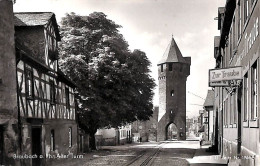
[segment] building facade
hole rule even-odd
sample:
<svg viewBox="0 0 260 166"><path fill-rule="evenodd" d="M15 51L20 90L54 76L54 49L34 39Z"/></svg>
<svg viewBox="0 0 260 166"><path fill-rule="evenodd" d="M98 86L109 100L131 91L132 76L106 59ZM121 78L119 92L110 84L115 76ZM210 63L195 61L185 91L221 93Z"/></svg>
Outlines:
<svg viewBox="0 0 260 166"><path fill-rule="evenodd" d="M57 22L53 13L15 13L14 15L16 52L17 74L17 87L18 109L21 127L21 142L22 140L21 150L23 154L31 154L44 155L46 160L40 161L32 160L33 165L38 162L42 164L46 163L50 160L52 160L52 156L71 153L76 154L77 152L77 129L75 106L74 90L75 86L68 78L59 71L58 64L58 48L57 44L60 38ZM32 161L24 161L26 165Z"/></svg>
<svg viewBox="0 0 260 166"><path fill-rule="evenodd" d="M215 122L216 118L215 120L216 114L214 110L213 112L214 96L214 91L212 90L208 90L207 94L206 99L203 105L205 112L206 117L207 115L207 119L205 120L207 127L206 126L207 130L206 132L205 130L207 137L205 139L209 141L210 143L214 144L214 140L215 136L213 131L217 130L214 128L216 127L214 122Z"/></svg>
<svg viewBox="0 0 260 166"><path fill-rule="evenodd" d="M223 156L228 158L230 163L232 162L238 165L253 166L260 165L259 154L260 154L259 115L259 99L258 95L259 91L259 59L260 51L259 28L260 6L258 0L227 0L225 7L220 7L218 11L218 28L220 31L220 37L215 37L214 52L214 57L216 60L216 68L227 68L241 66L242 68L242 80L230 81L228 87L215 87L214 91L215 95L214 110L217 114L217 121L215 122L218 126L218 133L214 133L218 139L218 150Z"/></svg>
<svg viewBox="0 0 260 166"><path fill-rule="evenodd" d="M152 142L157 140L157 136L158 120L158 113L159 107L157 106L155 106L153 110L153 113L149 120L145 121L136 121L133 123L132 124L132 141L135 142L140 142L138 141L147 142Z"/></svg>
<svg viewBox="0 0 260 166"><path fill-rule="evenodd" d="M131 126L133 125L127 124L129 125L122 126L117 129L115 128L110 128L98 129L95 135L97 143L97 146L109 146L122 145L128 143L130 143L132 139L131 138Z"/></svg>
<svg viewBox="0 0 260 166"><path fill-rule="evenodd" d="M191 57L183 57L173 37L165 52L162 58L157 65L158 65L159 92L159 103L158 124L157 137L157 141L162 141L167 139L168 127L173 123L177 129L177 140L186 140L186 80L190 73Z"/></svg>
<svg viewBox="0 0 260 166"><path fill-rule="evenodd" d="M4 25L5 29L2 35L7 37L0 45L5 46L7 50L7 56L1 56L1 63L6 64L6 68L1 68L1 77L3 84L0 86L2 91L6 92L5 96L1 96L1 114L0 135L1 145L0 164L7 165L48 165L59 155L76 155L77 151L78 137L77 139L78 126L76 122L76 107L74 93L75 84L59 71L57 43L60 39L58 27L54 14L45 12L39 13L13 13L12 8L12 3L9 1L1 1L0 3L5 3L6 7L3 11L8 11L5 14L6 18L1 17L1 21L6 21ZM3 110L7 111L5 117L9 116L8 123L3 116ZM5 43L6 41L10 46L6 47Z"/></svg>

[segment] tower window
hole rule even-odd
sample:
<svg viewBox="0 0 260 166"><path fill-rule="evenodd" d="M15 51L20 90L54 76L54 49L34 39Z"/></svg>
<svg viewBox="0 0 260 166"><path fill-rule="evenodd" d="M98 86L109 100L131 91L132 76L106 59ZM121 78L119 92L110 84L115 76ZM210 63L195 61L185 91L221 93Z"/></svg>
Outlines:
<svg viewBox="0 0 260 166"><path fill-rule="evenodd" d="M172 71L172 63L169 63L169 71Z"/></svg>
<svg viewBox="0 0 260 166"><path fill-rule="evenodd" d="M173 96L174 96L174 90L171 90L171 91L170 95Z"/></svg>
<svg viewBox="0 0 260 166"><path fill-rule="evenodd" d="M163 72L163 64L161 64L161 72Z"/></svg>

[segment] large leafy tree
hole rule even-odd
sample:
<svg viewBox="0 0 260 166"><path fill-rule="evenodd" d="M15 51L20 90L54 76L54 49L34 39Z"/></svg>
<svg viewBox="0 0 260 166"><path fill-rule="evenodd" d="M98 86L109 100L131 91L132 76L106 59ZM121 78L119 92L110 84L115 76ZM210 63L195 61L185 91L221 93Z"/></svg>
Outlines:
<svg viewBox="0 0 260 166"><path fill-rule="evenodd" d="M100 12L95 12L87 16L81 16L74 13L68 14L62 19L60 30L62 38L60 45L60 56L59 63L61 70L77 84L77 91L79 108L78 112L79 124L81 128L90 134L90 146L95 149L95 144L94 135L98 128L107 127L116 127L138 120L148 120L152 113L153 104L152 106L153 89L155 85L154 80L150 77L149 72L150 62L145 53L139 50L129 51L127 43L118 31L119 25L107 18L105 14Z"/></svg>

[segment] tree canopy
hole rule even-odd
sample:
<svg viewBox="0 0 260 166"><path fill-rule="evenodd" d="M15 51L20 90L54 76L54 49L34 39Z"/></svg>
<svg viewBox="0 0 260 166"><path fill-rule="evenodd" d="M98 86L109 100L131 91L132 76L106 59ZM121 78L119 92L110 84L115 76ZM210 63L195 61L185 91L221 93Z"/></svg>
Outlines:
<svg viewBox="0 0 260 166"><path fill-rule="evenodd" d="M79 124L82 129L91 134L95 133L98 128L107 127L117 127L138 120L148 120L152 113L153 106L152 102L153 92L155 85L154 81L149 74L150 72L149 68L151 64L144 52L139 50L130 51L128 44L118 30L121 26L110 20L103 12L94 12L87 16L81 16L74 13L68 14L62 19L60 30L62 40L59 45L60 53L59 63L61 70L77 84L77 91L79 107L78 116L79 114Z"/></svg>

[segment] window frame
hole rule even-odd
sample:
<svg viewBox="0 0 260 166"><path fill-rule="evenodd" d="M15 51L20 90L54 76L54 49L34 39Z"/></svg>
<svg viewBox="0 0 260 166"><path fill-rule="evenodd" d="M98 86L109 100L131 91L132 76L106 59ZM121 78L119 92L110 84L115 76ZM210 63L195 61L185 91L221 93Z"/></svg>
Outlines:
<svg viewBox="0 0 260 166"><path fill-rule="evenodd" d="M234 95L233 103L234 103L233 107L234 111L233 120L233 124L237 124L237 116L238 110L237 109L238 107L237 102L237 98L238 96L236 92ZM236 91L238 91L238 88L236 88Z"/></svg>
<svg viewBox="0 0 260 166"><path fill-rule="evenodd" d="M244 11L243 9L244 15L244 26L246 24L249 14L249 0L244 0Z"/></svg>
<svg viewBox="0 0 260 166"><path fill-rule="evenodd" d="M50 95L49 93L50 97L50 102L51 104L55 104L56 102L56 91L55 84L54 80L49 80L49 85Z"/></svg>
<svg viewBox="0 0 260 166"><path fill-rule="evenodd" d="M229 62L232 58L233 54L233 37L232 39L233 31L233 27L230 28L229 37Z"/></svg>
<svg viewBox="0 0 260 166"><path fill-rule="evenodd" d="M244 92L243 99L243 104L244 102L243 109L243 116L244 114L243 118L243 121L247 121L248 119L248 112L249 108L248 110L249 104L249 81L248 74L247 72L244 76L244 80L242 81L244 81L244 85L243 92Z"/></svg>
<svg viewBox="0 0 260 166"><path fill-rule="evenodd" d="M230 107L229 111L230 109L230 118L229 116L230 123L228 124L233 124L234 122L233 123L234 118L233 115L234 117L234 109L233 107L234 103L233 97L234 99L234 97L231 93L229 97L230 97L230 101L229 99L230 103L229 101Z"/></svg>
<svg viewBox="0 0 260 166"><path fill-rule="evenodd" d="M68 130L69 138L69 147L72 147L72 127L69 127L69 132Z"/></svg>
<svg viewBox="0 0 260 166"><path fill-rule="evenodd" d="M50 135L50 143L51 151L55 151L55 133L54 129L52 129Z"/></svg>
<svg viewBox="0 0 260 166"><path fill-rule="evenodd" d="M238 25L237 23L238 27L238 36L237 40L239 41L240 38L242 33L242 6L239 2L238 7Z"/></svg>
<svg viewBox="0 0 260 166"><path fill-rule="evenodd" d="M236 19L235 21L236 17L234 15L232 23L233 24L232 29L232 53L231 57L232 57L235 55L236 49L235 51L236 47L236 36L235 38L236 34Z"/></svg>
<svg viewBox="0 0 260 166"><path fill-rule="evenodd" d="M29 99L33 100L34 98L34 82L33 69L30 67L26 65L25 70L25 86L26 94L26 98Z"/></svg>
<svg viewBox="0 0 260 166"><path fill-rule="evenodd" d="M255 62L254 63L251 68L251 117L250 115L251 120L255 120L258 116L258 86L257 88L258 84L258 68L257 61Z"/></svg>
<svg viewBox="0 0 260 166"><path fill-rule="evenodd" d="M70 107L70 97L69 93L70 95L69 88L67 87L65 87L65 92L66 102L65 100L66 104L66 107L69 111Z"/></svg>

